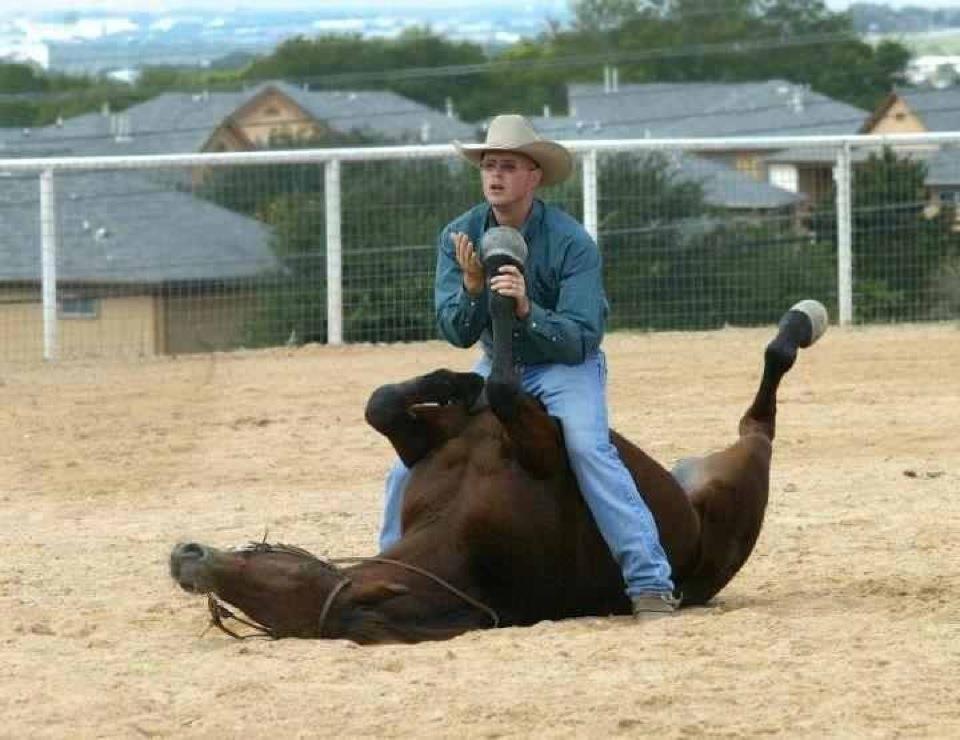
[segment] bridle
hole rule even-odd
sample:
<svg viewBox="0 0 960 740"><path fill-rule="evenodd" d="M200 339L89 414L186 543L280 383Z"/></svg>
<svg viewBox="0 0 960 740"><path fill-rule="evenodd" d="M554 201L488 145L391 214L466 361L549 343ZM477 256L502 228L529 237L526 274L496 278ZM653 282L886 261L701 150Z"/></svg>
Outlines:
<svg viewBox="0 0 960 740"><path fill-rule="evenodd" d="M244 549L257 553L280 552L301 556L318 562L326 569L342 575L342 570L336 566L342 564L378 563L392 565L420 575L431 580L459 598L489 616L493 627L500 626L500 618L496 611L425 568L391 558L373 557L346 557L331 559L319 558L303 548L279 543L253 542ZM239 616L227 608L212 592L208 597L208 606L211 617L210 626L214 626L235 639L242 640L254 637L279 638L275 630ZM352 579L344 575L331 590L324 601L317 623L317 638L324 638L328 617L339 594L352 584ZM224 618L232 619L255 630L255 634L241 635L227 627L223 622Z"/></svg>

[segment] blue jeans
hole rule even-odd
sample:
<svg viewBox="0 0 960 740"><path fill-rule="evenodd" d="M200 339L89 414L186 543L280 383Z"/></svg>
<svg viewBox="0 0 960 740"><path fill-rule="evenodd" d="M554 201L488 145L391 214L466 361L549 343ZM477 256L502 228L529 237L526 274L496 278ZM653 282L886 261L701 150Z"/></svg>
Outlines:
<svg viewBox="0 0 960 740"><path fill-rule="evenodd" d="M597 352L578 365L544 364L521 368L523 389L544 403L548 413L560 420L571 465L585 500L603 537L620 567L630 596L642 593L672 591L671 568L660 542L655 520L610 440L606 398L607 367L603 352ZM379 546L384 550L400 539L403 496L409 477L409 471L399 460L388 474L383 523ZM486 378L490 373L490 362L484 355L472 370Z"/></svg>

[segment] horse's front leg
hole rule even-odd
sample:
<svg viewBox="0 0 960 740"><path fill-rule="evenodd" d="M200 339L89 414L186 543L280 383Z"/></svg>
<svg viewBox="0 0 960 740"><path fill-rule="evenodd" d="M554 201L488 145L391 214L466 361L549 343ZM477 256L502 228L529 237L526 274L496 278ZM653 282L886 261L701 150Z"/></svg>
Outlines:
<svg viewBox="0 0 960 740"><path fill-rule="evenodd" d="M547 413L537 400L523 391L513 360L511 342L512 326L515 300L491 292L490 307L493 324L494 347L491 372L486 384L486 393L491 409L503 425L509 437L514 454L522 467L536 478L548 478L564 468L567 463L565 448L559 425Z"/></svg>
<svg viewBox="0 0 960 740"><path fill-rule="evenodd" d="M474 373L460 373L443 369L399 383L381 386L372 393L365 410L366 421L389 440L405 465L410 468L432 450L458 432L483 388L483 377Z"/></svg>

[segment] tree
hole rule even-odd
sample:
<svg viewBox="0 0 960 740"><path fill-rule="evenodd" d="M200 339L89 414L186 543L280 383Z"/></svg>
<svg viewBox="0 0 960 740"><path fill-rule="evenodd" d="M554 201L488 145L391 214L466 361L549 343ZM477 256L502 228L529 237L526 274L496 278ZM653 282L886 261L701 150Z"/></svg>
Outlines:
<svg viewBox="0 0 960 740"><path fill-rule="evenodd" d="M829 247L798 236L788 224L790 214L740 216L708 204L702 184L689 178L662 152L610 155L602 158L598 188L600 195L599 241L604 255L607 293L611 304L611 324L614 328L679 329L717 328L731 321L742 324L766 324L779 315L785 303L815 296L829 304L834 293L835 260Z"/></svg>
<svg viewBox="0 0 960 740"><path fill-rule="evenodd" d="M436 256L436 237L446 222L472 205L478 197L476 171L469 165L438 160L347 163L341 165L343 332L348 341L411 341L436 337L432 305L432 269ZM271 247L281 268L278 274L266 276L257 289L257 309L247 327L247 346L269 346L286 343L322 342L327 340L326 278L327 264L324 170L318 165L266 165L212 170L196 193L223 206L262 220L272 228ZM331 138L272 141L271 146L352 146L381 143L352 133Z"/></svg>
<svg viewBox="0 0 960 740"><path fill-rule="evenodd" d="M562 56L602 51L621 68L621 81L740 81L778 79L807 84L819 92L870 110L886 95L909 59L908 49L895 42L883 42L874 48L857 37L848 14L831 12L822 0L732 0L719 4L711 0L675 0L663 3L610 0L581 0L573 5L576 20L575 31L552 38ZM585 68L576 77L596 76L596 69Z"/></svg>
<svg viewBox="0 0 960 740"><path fill-rule="evenodd" d="M41 92L48 89L49 83L45 76L39 72L34 66L20 63L10 63L0 62L0 92L7 93Z"/></svg>
<svg viewBox="0 0 960 740"><path fill-rule="evenodd" d="M907 156L900 157L887 146L880 154L871 154L868 160L855 168L852 185L853 206L852 210L853 270L856 319L862 321L884 321L925 319L934 317L937 297L931 287L944 272L945 266L960 255L960 237L954 231L956 221L954 209L942 209L936 213L931 212L925 184L927 171L925 163ZM813 225L820 237L836 242L835 194L830 192L814 216Z"/></svg>

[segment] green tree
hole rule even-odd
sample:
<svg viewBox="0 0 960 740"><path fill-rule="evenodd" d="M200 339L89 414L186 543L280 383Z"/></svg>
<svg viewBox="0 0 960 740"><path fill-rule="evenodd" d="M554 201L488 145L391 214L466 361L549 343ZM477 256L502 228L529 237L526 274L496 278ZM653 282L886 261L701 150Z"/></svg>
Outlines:
<svg viewBox="0 0 960 740"><path fill-rule="evenodd" d="M935 317L937 296L932 287L949 263L960 255L960 238L955 232L955 213L953 209L943 209L933 213L925 185L927 168L924 162L907 156L901 157L888 147L879 154L871 154L867 161L855 167L852 185L852 222L854 295L856 319L864 322L926 319ZM836 243L836 223L835 196L831 191L818 210L812 222L819 236Z"/></svg>
<svg viewBox="0 0 960 740"><path fill-rule="evenodd" d="M551 40L563 56L604 52L621 67L621 81L746 81L778 78L809 85L817 91L870 110L886 95L909 59L909 50L896 42L883 42L875 48L857 38L849 14L831 12L822 0L731 0L720 5L710 0L675 0L671 2L631 2L616 0L581 0L573 5L577 20L574 33L561 34ZM596 69L587 67L574 73L577 78L596 77Z"/></svg>
<svg viewBox="0 0 960 740"><path fill-rule="evenodd" d="M599 183L600 201L599 239L605 260L606 285L611 306L612 328L675 329L716 328L728 323L765 324L775 319L790 303L812 296L833 304L835 263L830 245L814 244L795 233L789 213L742 216L708 205L703 186L672 165L669 156L656 152L647 154L611 155L603 158Z"/></svg>
<svg viewBox="0 0 960 740"><path fill-rule="evenodd" d="M8 63L0 62L0 93L45 92L49 86L48 79L32 65L17 63Z"/></svg>

